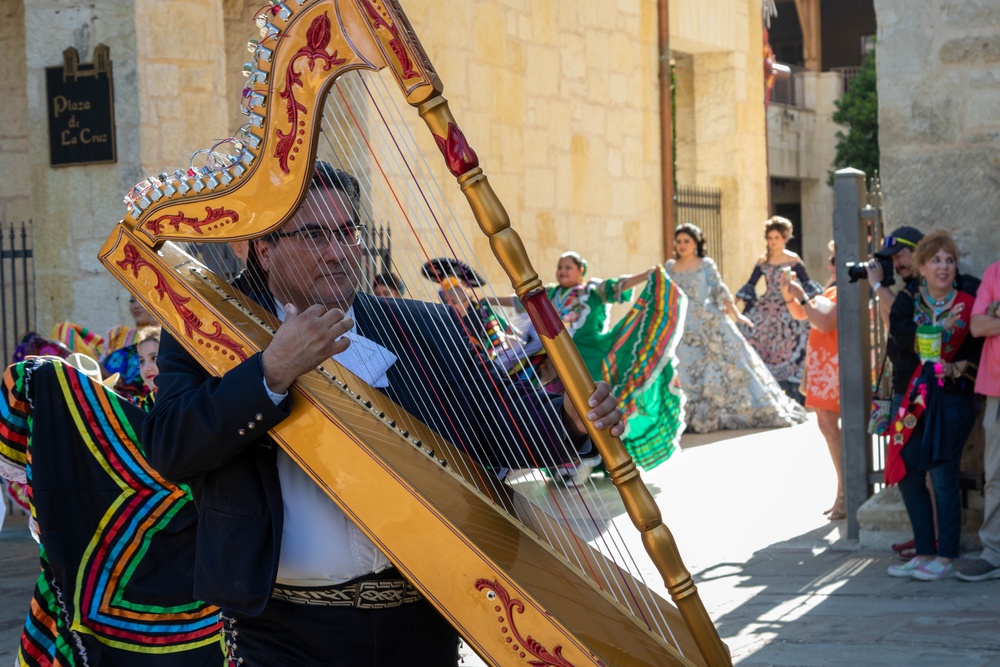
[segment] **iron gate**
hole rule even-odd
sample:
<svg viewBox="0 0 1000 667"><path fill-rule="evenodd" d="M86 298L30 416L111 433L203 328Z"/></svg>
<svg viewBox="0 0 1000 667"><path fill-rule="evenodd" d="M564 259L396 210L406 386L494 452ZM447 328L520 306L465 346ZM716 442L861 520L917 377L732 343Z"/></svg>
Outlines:
<svg viewBox="0 0 1000 667"><path fill-rule="evenodd" d="M699 227L704 235L709 255L713 258L721 273L724 269L722 238L721 190L716 188L680 185L676 187L674 198L675 203L674 210L675 225L690 223Z"/></svg>
<svg viewBox="0 0 1000 667"><path fill-rule="evenodd" d="M3 321L1 327L4 365L10 361L15 348L21 337L35 326L36 315L35 308L34 269L32 235L32 224L30 220L19 223L0 223L0 311Z"/></svg>

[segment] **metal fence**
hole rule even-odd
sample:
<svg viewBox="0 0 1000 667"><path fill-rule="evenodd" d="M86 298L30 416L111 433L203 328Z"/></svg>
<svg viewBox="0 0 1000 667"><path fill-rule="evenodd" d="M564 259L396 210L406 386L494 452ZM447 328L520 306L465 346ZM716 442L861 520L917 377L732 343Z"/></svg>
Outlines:
<svg viewBox="0 0 1000 667"><path fill-rule="evenodd" d="M33 248L32 237L32 224L30 220L19 224L0 222L0 311L2 318L0 339L2 346L4 365L10 361L15 348L21 337L35 326L36 317L35 304Z"/></svg>
<svg viewBox="0 0 1000 667"><path fill-rule="evenodd" d="M675 190L674 201L674 210L675 224L691 223L696 225L703 231L706 241L708 254L713 258L722 273L724 265L722 239L722 216L721 212L722 196L721 190L717 188L679 185Z"/></svg>
<svg viewBox="0 0 1000 667"><path fill-rule="evenodd" d="M852 66L850 67L836 67L829 69L832 71L841 73L842 77L842 88L841 95L846 94L849 90L852 83L862 68L859 66Z"/></svg>
<svg viewBox="0 0 1000 667"><path fill-rule="evenodd" d="M805 98L803 81L804 67L777 63L775 67L775 80L770 99L771 103L801 108L805 106Z"/></svg>

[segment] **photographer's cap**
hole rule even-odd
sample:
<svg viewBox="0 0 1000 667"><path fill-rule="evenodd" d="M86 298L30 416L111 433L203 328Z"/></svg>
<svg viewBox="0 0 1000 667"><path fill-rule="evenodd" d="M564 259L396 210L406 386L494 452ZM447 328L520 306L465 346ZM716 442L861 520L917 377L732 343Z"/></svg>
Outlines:
<svg viewBox="0 0 1000 667"><path fill-rule="evenodd" d="M897 229L885 238L883 249L874 254L879 257L889 257L906 248L914 250L924 235L914 227L904 226Z"/></svg>

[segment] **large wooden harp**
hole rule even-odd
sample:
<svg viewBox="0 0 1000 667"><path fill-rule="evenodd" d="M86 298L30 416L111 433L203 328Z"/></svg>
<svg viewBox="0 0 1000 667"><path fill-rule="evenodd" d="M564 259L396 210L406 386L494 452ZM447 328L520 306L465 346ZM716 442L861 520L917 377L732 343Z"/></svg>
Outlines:
<svg viewBox="0 0 1000 667"><path fill-rule="evenodd" d="M704 608L656 506L621 443L606 432L590 432L630 517L668 589L672 604L649 589L618 546L605 547L601 535L590 544L572 532L566 506L587 502L543 481L534 490L505 482L333 362L303 377L292 387L293 414L271 433L312 478L357 523L454 626L485 662L497 665L730 665L730 658ZM412 185L411 165L389 166L371 155L352 161L347 150L374 151L364 128L407 124L376 111L379 82L397 90L424 120L521 302L530 316L574 404L583 412L594 385L560 320L556 316L514 230L442 95L442 84L396 0L289 0L269 6L256 18L262 37L253 43L244 103L249 122L238 137L209 154L215 165L151 179L129 196L128 212L100 252L101 261L211 373L221 375L268 344L277 322L180 248L186 243L239 241L279 229L304 199L316 158L325 148L361 175L362 189L376 190L375 180L395 170ZM342 131L356 133L348 149L336 139ZM395 212L410 227L421 227L406 213ZM388 189L384 197L398 202L400 191ZM435 217L425 227L441 225Z"/></svg>

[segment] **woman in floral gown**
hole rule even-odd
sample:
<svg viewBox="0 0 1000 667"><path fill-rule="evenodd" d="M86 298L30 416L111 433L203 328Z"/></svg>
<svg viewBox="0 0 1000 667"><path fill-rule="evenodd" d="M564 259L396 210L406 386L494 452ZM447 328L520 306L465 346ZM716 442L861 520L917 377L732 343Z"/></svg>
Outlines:
<svg viewBox="0 0 1000 667"><path fill-rule="evenodd" d="M758 261L748 281L735 296L745 304L743 312L753 323L752 327L744 325L742 331L749 343L756 351L786 394L801 404L803 399L799 391L805 359L809 327L808 322L795 320L787 310L780 287L783 271L792 271L808 296L813 297L823 292L821 286L810 279L799 256L784 247L792 235L792 222L776 215L765 223L766 252ZM762 276L766 279L766 293L758 298L755 287Z"/></svg>
<svg viewBox="0 0 1000 667"><path fill-rule="evenodd" d="M736 309L732 296L723 281L713 260L707 256L702 231L695 225L683 224L675 232L675 259L668 262L666 268L671 278L689 297L683 335L676 353L681 386L686 398L684 411L687 428L695 432L708 432L725 429L782 427L806 421L805 411L785 395L759 357L734 324L734 319L752 328L752 323Z"/></svg>

